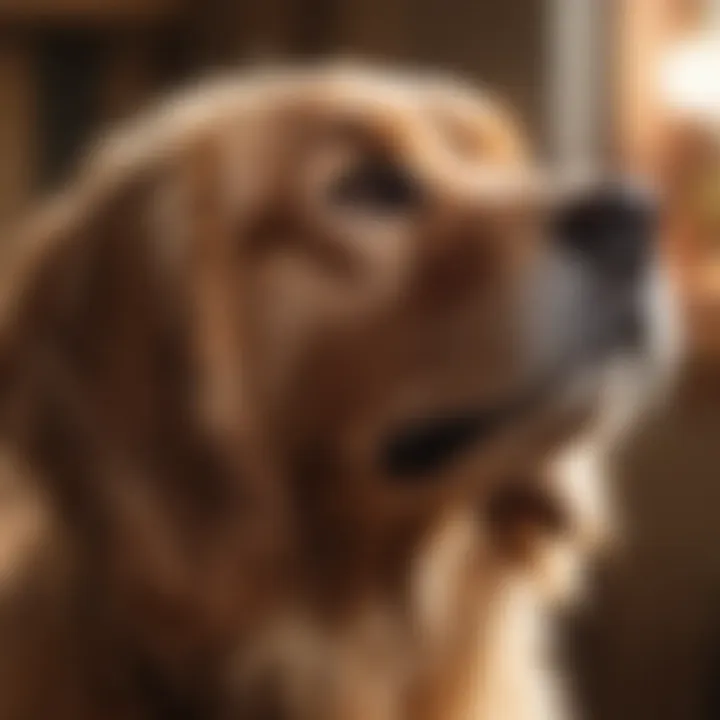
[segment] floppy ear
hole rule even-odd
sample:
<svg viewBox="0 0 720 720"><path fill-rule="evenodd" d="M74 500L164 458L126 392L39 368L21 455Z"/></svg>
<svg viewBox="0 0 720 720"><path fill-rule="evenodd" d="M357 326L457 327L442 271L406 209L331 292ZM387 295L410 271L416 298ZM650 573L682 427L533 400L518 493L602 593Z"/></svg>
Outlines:
<svg viewBox="0 0 720 720"><path fill-rule="evenodd" d="M2 332L5 391L15 400L16 418L25 435L32 436L43 423L43 406L59 404L69 425L72 419L86 426L81 433L84 456L91 452L94 444L127 457L141 455L159 461L158 453L168 453L173 449L163 443L167 422L179 422L179 404L189 400L175 392L180 387L186 396L191 372L181 301L165 260L158 251L160 227L153 222L152 211L159 179L150 173L136 176L97 180L106 187L96 187L87 176L14 237L5 285Z"/></svg>
<svg viewBox="0 0 720 720"><path fill-rule="evenodd" d="M176 638L171 653L178 662L177 637L187 637L188 647L229 636L227 624L252 616L247 604L260 595L259 572L266 578L279 536L279 494L257 429L248 387L241 265L233 254L233 227L224 208L218 144L208 141L174 150L158 162L111 171L93 169L14 238L0 308L0 383L3 431L39 469L62 515L78 535L80 549L103 576L96 579L129 624L140 623L151 652L166 652L165 638Z"/></svg>

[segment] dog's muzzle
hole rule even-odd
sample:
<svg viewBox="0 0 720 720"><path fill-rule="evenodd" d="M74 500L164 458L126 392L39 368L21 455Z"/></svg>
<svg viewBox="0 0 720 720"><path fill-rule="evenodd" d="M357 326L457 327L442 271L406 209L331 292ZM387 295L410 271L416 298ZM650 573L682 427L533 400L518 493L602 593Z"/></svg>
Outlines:
<svg viewBox="0 0 720 720"><path fill-rule="evenodd" d="M617 357L642 357L651 352L657 308L648 288L655 282L656 259L657 205L651 193L627 183L614 183L582 194L558 208L552 222L549 250L524 287L520 305L519 353L525 379L513 396L490 408L468 408L450 417L437 416L413 421L390 437L382 452L383 465L391 476L400 479L429 477L465 450L488 441L512 423L560 392L578 376L591 375Z"/></svg>

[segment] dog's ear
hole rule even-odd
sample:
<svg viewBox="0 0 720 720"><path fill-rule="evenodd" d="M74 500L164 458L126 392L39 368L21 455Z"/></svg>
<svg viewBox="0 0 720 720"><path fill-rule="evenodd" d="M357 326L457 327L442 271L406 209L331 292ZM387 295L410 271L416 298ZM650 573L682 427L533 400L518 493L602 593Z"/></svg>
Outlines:
<svg viewBox="0 0 720 720"><path fill-rule="evenodd" d="M163 195L163 168L155 167L114 174L93 167L70 189L11 239L4 286L2 329L2 358L6 393L19 404L22 396L28 413L52 398L64 407L66 417L84 423L101 446L115 445L117 454L151 456L171 449L162 443L169 438L164 423L181 421L180 403L189 404L194 369L189 333L189 283L180 275L188 269L182 267L181 253L188 254L189 237L163 237L171 231L159 210ZM24 417L17 406L17 416L7 421L31 429L38 427L37 416ZM171 268L170 251L175 251L175 267ZM93 444L85 437L86 448Z"/></svg>
<svg viewBox="0 0 720 720"><path fill-rule="evenodd" d="M151 161L113 168L106 159L94 163L74 186L11 239L0 307L0 386L3 430L37 467L62 510L82 536L87 552L99 553L120 604L130 605L133 619L143 614L155 637L207 637L211 624L218 636L229 615L248 612L245 594L259 595L254 563L266 563L280 541L280 494L264 446L249 388L242 263L233 234L238 229L224 206L222 147L215 137L184 144Z"/></svg>

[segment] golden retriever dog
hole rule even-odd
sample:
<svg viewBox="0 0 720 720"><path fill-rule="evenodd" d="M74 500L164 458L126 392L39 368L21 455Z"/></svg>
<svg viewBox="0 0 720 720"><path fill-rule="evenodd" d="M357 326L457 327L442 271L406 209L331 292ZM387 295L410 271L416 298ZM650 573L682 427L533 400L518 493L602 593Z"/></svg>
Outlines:
<svg viewBox="0 0 720 720"><path fill-rule="evenodd" d="M645 366L655 335L644 307L651 265L652 206L641 193L616 183L562 197L536 166L513 117L491 98L450 79L337 65L267 73L205 85L169 102L101 144L64 191L41 208L5 242L0 302L0 514L0 717L4 720L218 719L257 720L554 720L568 713L558 683L544 619L577 580L583 554L603 533L605 520L599 476L625 370Z"/></svg>

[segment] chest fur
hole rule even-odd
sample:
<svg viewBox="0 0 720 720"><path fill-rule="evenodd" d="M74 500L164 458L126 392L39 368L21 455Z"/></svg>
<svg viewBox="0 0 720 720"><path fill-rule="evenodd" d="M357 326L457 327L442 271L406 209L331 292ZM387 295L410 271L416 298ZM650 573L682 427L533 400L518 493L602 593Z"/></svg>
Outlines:
<svg viewBox="0 0 720 720"><path fill-rule="evenodd" d="M496 561L486 547L472 518L458 515L448 519L417 554L405 598L382 598L361 608L341 626L321 627L298 608L292 609L271 628L251 654L244 656L231 674L231 693L238 717L255 719L261 707L275 716L297 720L437 720L558 720L559 714L551 674L546 670L542 601L531 584Z"/></svg>

